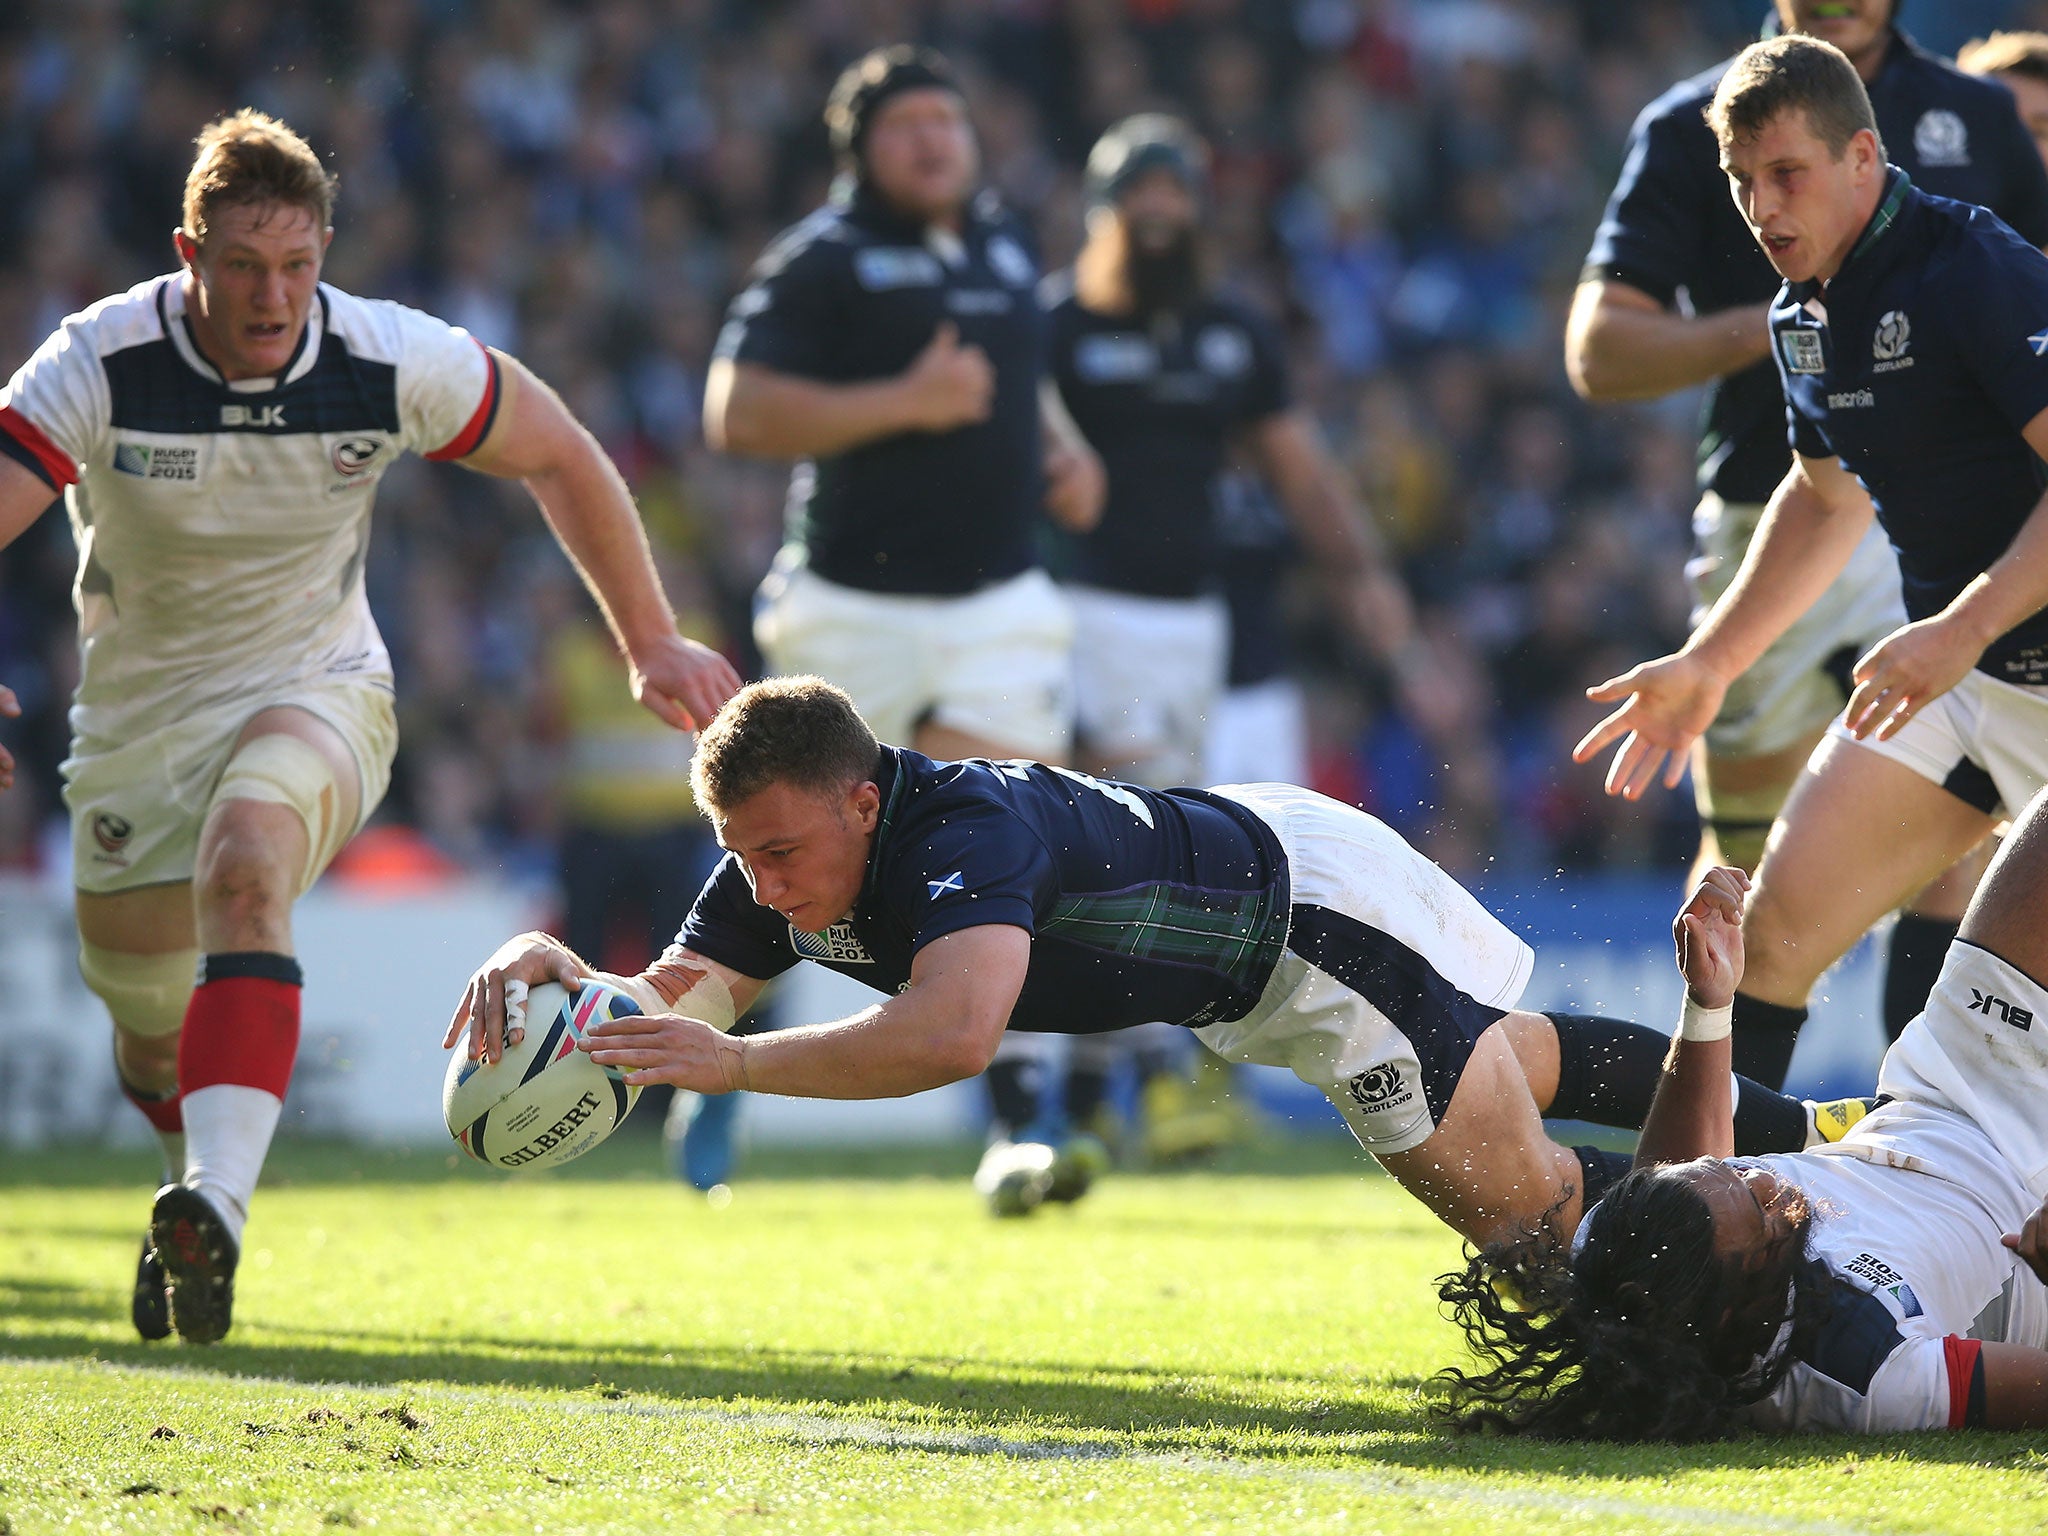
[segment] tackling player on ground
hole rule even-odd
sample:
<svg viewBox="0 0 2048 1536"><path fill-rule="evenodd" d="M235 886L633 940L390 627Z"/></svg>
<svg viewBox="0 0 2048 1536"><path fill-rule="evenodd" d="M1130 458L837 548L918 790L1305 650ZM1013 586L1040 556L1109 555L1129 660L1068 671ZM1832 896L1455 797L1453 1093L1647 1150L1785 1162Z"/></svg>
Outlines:
<svg viewBox="0 0 2048 1536"><path fill-rule="evenodd" d="M1582 395L1600 401L1647 399L1704 383L1710 387L1701 440L1695 558L1687 570L1699 623L1732 581L1787 461L1781 388L1770 360L1766 309L1780 281L1732 204L1703 111L1728 67L1726 61L1671 89L1643 110L1576 294L1566 337L1567 372ZM1701 864L1728 863L1755 870L1769 830L1809 754L1849 695L1848 667L1902 621L1896 560L1874 528L1812 608L1736 677L1691 758L1702 824ZM1963 75L1920 49L1895 25L1897 0L1777 0L1775 21L1788 32L1819 36L1841 47L1866 83L1880 133L1893 158L1922 190L1990 207L2035 245L2048 245L2048 180L2005 91ZM1890 939L1884 1012L1893 1037L1921 1005L1979 866L1974 861L1910 900ZM1755 1027L1737 1043L1737 1062L1765 1081L1782 1084L1792 1051L1792 1030Z"/></svg>
<svg viewBox="0 0 2048 1536"><path fill-rule="evenodd" d="M1038 764L980 759L946 763L878 743L842 691L812 677L750 684L701 735L692 781L727 853L668 953L642 977L616 979L648 1015L600 1026L590 1038L594 1059L648 1081L714 1094L741 1089L820 1098L896 1098L981 1072L1007 1029L1084 1034L1162 1019L1188 1027L1226 1060L1284 1065L1329 1096L1361 1144L1454 1228L1479 1241L1544 1217L1575 1221L1582 1189L1598 1191L1626 1157L1548 1142L1540 1115L1639 1124L1656 1084L1610 1079L1599 1057L1546 1016L1513 1009L1534 965L1529 948L1443 873L1368 814L1289 784L1153 791ZM502 1047L506 983L579 982L593 971L555 939L531 933L511 940L475 975L445 1038L496 1058ZM722 1033L772 979L807 957L876 989L885 999L851 1018L739 1039ZM1813 1138L1812 1108L1748 1082L1738 1090L1743 1145L1793 1150Z"/></svg>
<svg viewBox="0 0 2048 1536"><path fill-rule="evenodd" d="M1814 39L1789 35L1748 49L1720 81L1711 116L1738 205L1786 282L1770 316L1795 456L1734 581L1680 652L1642 665L1591 692L1624 703L1577 746L1581 762L1618 741L1607 787L1632 798L1675 778L1735 680L1820 597L1866 539L1873 512L1896 549L1909 619L1856 662L1849 708L1814 755L1778 822L1744 917L1750 969L1735 1005L1738 1066L1745 1034L1784 1041L1788 1053L1815 981L1872 925L2048 784L2048 505L2039 455L2048 451L2048 259L1986 210L1927 196L1886 161L1861 81L1840 52Z"/></svg>
<svg viewBox="0 0 2048 1536"><path fill-rule="evenodd" d="M1674 928L1682 956L1712 950L1721 965L1688 965L1688 1010L1643 1133L1636 1168L1591 1209L1569 1249L1547 1232L1486 1251L1441 1286L1484 1364L1479 1372L1447 1372L1448 1411L1468 1424L1566 1438L1696 1441L1742 1427L1884 1433L1915 1429L2048 1427L2048 1137L2040 1107L2048 1091L2048 985L2048 794L2020 818L1971 905L1925 1009L1885 1055L1877 1106L1837 1144L1793 1155L1731 1158L1729 1002L1742 971L1740 874L1716 870Z"/></svg>
<svg viewBox="0 0 2048 1536"><path fill-rule="evenodd" d="M242 1229L295 1061L302 975L292 952L291 908L374 808L387 787L396 741L390 661L370 615L362 581L372 499L381 474L405 451L524 481L605 610L641 702L679 730L708 718L739 681L723 658L678 635L627 486L555 394L518 363L422 312L348 295L320 283L335 185L305 141L275 119L244 110L201 133L174 242L182 268L70 316L0 391L0 545L19 535L63 492L81 557L75 589L83 659L64 774L72 827L81 974L111 1012L119 1081L161 1138L167 1166L138 1271L132 1316L142 1335L212 1343L228 1330ZM0 750L0 789L13 764Z"/></svg>

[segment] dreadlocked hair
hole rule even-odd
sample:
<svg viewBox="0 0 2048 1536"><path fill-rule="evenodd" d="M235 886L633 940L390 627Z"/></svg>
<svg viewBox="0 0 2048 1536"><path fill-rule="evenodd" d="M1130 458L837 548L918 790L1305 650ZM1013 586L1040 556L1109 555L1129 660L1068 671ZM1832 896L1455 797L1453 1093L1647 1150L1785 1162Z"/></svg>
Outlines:
<svg viewBox="0 0 2048 1536"><path fill-rule="evenodd" d="M1467 1256L1466 1267L1438 1278L1439 1301L1462 1330L1482 1370L1448 1368L1437 1376L1432 1416L1453 1426L1557 1439L1687 1443L1728 1437L1743 1428L1745 1408L1772 1392L1825 1309L1829 1290L1825 1269L1807 1258L1804 1219L1796 1242L1757 1269L1727 1261L1715 1253L1713 1218L1704 1198L1667 1168L1648 1168L1628 1173L1595 1208L1583 1247L1574 1261L1551 1221ZM1787 1320L1795 1324L1789 1346L1775 1347Z"/></svg>

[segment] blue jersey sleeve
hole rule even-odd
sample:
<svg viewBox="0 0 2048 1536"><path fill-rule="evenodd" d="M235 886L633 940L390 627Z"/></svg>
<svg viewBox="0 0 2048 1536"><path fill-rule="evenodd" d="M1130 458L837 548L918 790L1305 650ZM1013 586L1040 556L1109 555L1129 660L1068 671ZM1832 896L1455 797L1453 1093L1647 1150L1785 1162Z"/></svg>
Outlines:
<svg viewBox="0 0 2048 1536"><path fill-rule="evenodd" d="M1688 122L1687 112L1697 119L1698 105L1689 98L1674 104L1666 97L1647 106L1635 124L1624 166L1589 250L1581 280L1619 280L1669 307L1707 246L1706 199L1724 191L1702 180L1702 165L1718 166L1710 141L1702 158L1703 123Z"/></svg>
<svg viewBox="0 0 2048 1536"><path fill-rule="evenodd" d="M1015 815L999 805L966 812L950 811L945 820L906 842L896 852L886 877L891 883L890 909L901 916L914 933L913 953L937 939L968 928L991 925L1016 926L1036 935L1041 919L1048 917L1059 886L1056 863L1039 838Z"/></svg>
<svg viewBox="0 0 2048 1536"><path fill-rule="evenodd" d="M2010 230L1998 228L1994 216L1976 209L1971 223L1992 226L1989 238L1971 241L1947 288L1956 296L1957 344L1965 367L1978 381L2008 424L2020 431L2048 406L2048 258Z"/></svg>
<svg viewBox="0 0 2048 1536"><path fill-rule="evenodd" d="M716 356L803 377L824 377L830 374L829 339L841 329L837 323L851 290L844 249L835 241L805 236L801 227L773 245L756 266L745 289L732 302L716 345Z"/></svg>
<svg viewBox="0 0 2048 1536"><path fill-rule="evenodd" d="M791 943L788 922L772 909L758 904L738 858L728 853L708 879L677 936L675 943L751 978L765 981L793 967L799 958Z"/></svg>

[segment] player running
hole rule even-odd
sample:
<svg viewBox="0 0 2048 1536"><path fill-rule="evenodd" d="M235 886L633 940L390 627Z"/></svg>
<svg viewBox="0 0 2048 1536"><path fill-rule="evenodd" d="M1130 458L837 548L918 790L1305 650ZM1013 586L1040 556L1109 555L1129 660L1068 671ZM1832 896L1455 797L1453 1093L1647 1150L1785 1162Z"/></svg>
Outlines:
<svg viewBox="0 0 2048 1536"><path fill-rule="evenodd" d="M1639 797L1663 774L1669 784L1736 679L1817 600L1856 554L1874 513L1896 549L1910 619L1860 659L1847 712L1815 754L1778 823L1744 919L1751 964L1736 1005L1737 1062L1745 1033L1783 1040L1788 1053L1815 981L1868 927L1975 844L2048 781L2048 537L2038 453L2048 452L2048 259L1985 210L1925 195L1885 159L1862 84L1845 58L1825 43L1795 35L1752 46L1723 77L1711 114L1737 202L1786 283L1770 316L1796 456L1733 583L1683 649L1591 690L1595 698L1624 702L1575 749L1580 762L1618 741L1608 791Z"/></svg>
<svg viewBox="0 0 2048 1536"><path fill-rule="evenodd" d="M641 702L679 730L708 718L739 681L722 657L678 635L629 492L608 459L553 392L517 362L419 311L350 296L320 282L335 186L306 142L274 118L244 110L202 131L174 241L182 268L70 316L0 391L0 546L14 539L63 491L81 558L74 592L83 659L64 774L72 827L81 974L110 1011L122 1088L159 1134L167 1164L137 1274L132 1317L142 1337L214 1342L227 1333L243 1226L292 1070L299 1037L301 972L292 952L291 908L383 797L396 745L390 662L367 605L362 572L376 483L405 451L524 481L605 610ZM0 789L11 781L12 761L0 750Z"/></svg>
<svg viewBox="0 0 2048 1536"><path fill-rule="evenodd" d="M1567 372L1583 396L1598 401L1645 399L1704 384L1710 387L1700 447L1695 559L1688 566L1698 624L1732 582L1769 499L1788 467L1783 393L1772 365L1766 311L1781 282L1731 201L1704 111L1729 65L1728 60L1675 86L1643 110L1625 164L1589 253L1566 332ZM1702 823L1701 866L1725 862L1754 871L1769 831L1804 763L1847 697L1849 666L1902 622L1896 561L1881 532L1872 528L1825 593L1736 677L1692 755L1693 784ZM1960 73L1916 46L1895 24L1897 0L1777 0L1776 21L1788 32L1818 36L1842 48L1867 86L1881 141L1923 191L1989 207L2033 244L2048 245L2048 179L2005 91ZM1892 1037L1921 1007L1979 866L1974 861L1910 900L1889 941L1884 1018ZM1737 1062L1765 1081L1782 1083L1793 1050L1791 1033L1754 1028L1737 1041Z"/></svg>
<svg viewBox="0 0 2048 1536"><path fill-rule="evenodd" d="M1484 1252L1442 1287L1487 1368L1447 1373L1451 1412L1468 1423L1563 1438L1695 1441L1751 1424L1768 1429L1884 1433L1925 1428L2042 1428L2048 1419L2048 1137L2040 1107L2048 1091L2048 1045L2035 1022L2048 1016L2048 794L2036 798L2007 840L1970 907L1926 1008L1885 1055L1877 1106L1837 1144L1793 1155L1730 1159L1728 1003L1742 970L1741 883L1734 871L1716 872L1674 928L1690 980L1686 1018L1645 1127L1635 1169L1591 1209L1568 1256L1550 1233ZM1723 957L1716 967L1696 963L1703 950Z"/></svg>
<svg viewBox="0 0 2048 1536"><path fill-rule="evenodd" d="M692 781L727 853L668 952L641 977L618 980L648 1012L596 1031L592 1058L650 1081L715 1095L741 1089L815 1098L895 1098L981 1072L1006 1029L1083 1034L1162 1019L1185 1025L1227 1060L1284 1065L1327 1094L1361 1144L1456 1230L1481 1241L1543 1218L1574 1222L1582 1188L1598 1191L1626 1158L1545 1140L1540 1114L1637 1124L1656 1085L1618 1083L1550 1017L1513 1010L1534 963L1530 948L1372 816L1291 785L1152 791L1040 764L980 759L946 763L878 743L845 694L814 677L750 684L702 734ZM848 1019L739 1039L721 1033L769 981L805 958L868 984L886 999ZM597 974L556 940L534 933L510 940L476 975L446 1034L495 1059L501 1051L506 986ZM1812 1108L1747 1082L1739 1088L1744 1144L1791 1150L1812 1135Z"/></svg>

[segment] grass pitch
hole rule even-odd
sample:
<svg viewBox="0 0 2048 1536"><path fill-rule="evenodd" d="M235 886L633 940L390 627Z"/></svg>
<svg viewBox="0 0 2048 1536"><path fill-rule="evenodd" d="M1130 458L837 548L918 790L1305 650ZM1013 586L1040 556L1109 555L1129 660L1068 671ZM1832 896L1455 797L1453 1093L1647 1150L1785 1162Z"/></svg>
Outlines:
<svg viewBox="0 0 2048 1536"><path fill-rule="evenodd" d="M564 1173L506 1179L421 1156L280 1147L249 1232L232 1335L213 1349L139 1344L127 1323L127 1293L149 1194L143 1155L37 1154L0 1162L0 1536L47 1531L988 1531L1587 1532L2037 1532L2048 1527L2048 1453L2021 1436L1958 1434L1884 1440L1805 1439L1688 1450L1587 1450L1448 1436L1427 1424L1417 1391L1458 1347L1434 1309L1429 1278L1456 1261L1457 1244L1396 1187L1333 1143L1272 1152L1227 1172L1114 1179L1078 1208L997 1224L966 1188L972 1153L820 1160L761 1169L723 1210L657 1176L652 1143L625 1136Z"/></svg>

